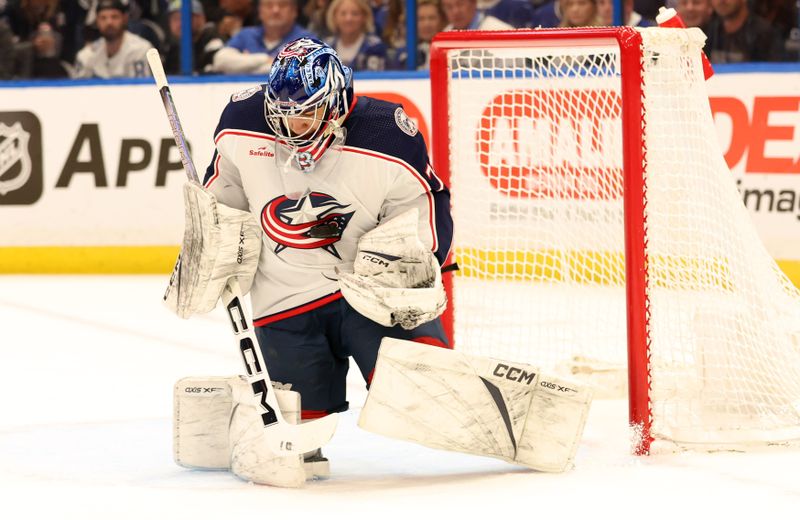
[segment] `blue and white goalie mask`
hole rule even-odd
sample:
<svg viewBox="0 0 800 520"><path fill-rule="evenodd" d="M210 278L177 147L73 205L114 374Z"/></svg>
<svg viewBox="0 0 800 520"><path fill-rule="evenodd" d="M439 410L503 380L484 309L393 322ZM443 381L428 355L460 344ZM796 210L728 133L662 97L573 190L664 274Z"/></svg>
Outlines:
<svg viewBox="0 0 800 520"><path fill-rule="evenodd" d="M301 38L290 43L278 53L270 70L265 99L265 115L267 123L277 138L276 157L282 173L300 173L307 174L313 172L325 153L326 164L335 161L331 153L335 148L340 148L345 138L345 130L342 125L347 115L352 95L352 71L343 65L332 48L320 41L310 38Z"/></svg>

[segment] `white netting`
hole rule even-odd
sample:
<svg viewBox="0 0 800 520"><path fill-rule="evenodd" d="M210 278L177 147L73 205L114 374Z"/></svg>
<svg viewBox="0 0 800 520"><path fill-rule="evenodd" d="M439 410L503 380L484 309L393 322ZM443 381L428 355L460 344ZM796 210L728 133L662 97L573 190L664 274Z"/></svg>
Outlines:
<svg viewBox="0 0 800 520"><path fill-rule="evenodd" d="M624 256L620 52L615 40L605 38L588 45L564 46L562 41L539 40L527 47L449 51L450 178L455 226L455 257L463 269L454 279L456 345L464 351L556 368L575 363L576 357L600 367L625 366L627 355ZM642 31L646 155L645 184L652 412L654 436L682 443L712 445L800 439L800 296L761 244L718 148L699 61L702 32L649 29Z"/></svg>

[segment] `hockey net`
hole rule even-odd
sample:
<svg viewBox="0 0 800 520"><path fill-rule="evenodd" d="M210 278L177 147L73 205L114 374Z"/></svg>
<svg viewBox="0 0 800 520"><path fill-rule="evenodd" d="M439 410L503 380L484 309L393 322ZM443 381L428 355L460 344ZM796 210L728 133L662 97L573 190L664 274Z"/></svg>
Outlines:
<svg viewBox="0 0 800 520"><path fill-rule="evenodd" d="M611 370L629 367L631 423L642 431L636 451L648 452L652 440L705 449L741 448L758 444L787 443L800 438L800 295L763 247L722 156L710 111L700 60L704 37L700 30L601 28L596 29L442 33L435 41L431 59L435 167L450 185L455 226L454 259L462 267L449 286L452 304L445 318L458 350L560 370Z"/></svg>

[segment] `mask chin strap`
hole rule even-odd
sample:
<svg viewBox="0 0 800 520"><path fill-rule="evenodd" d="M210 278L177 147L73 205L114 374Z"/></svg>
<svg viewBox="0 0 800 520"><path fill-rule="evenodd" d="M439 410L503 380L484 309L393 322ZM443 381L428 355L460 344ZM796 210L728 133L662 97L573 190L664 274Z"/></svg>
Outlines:
<svg viewBox="0 0 800 520"><path fill-rule="evenodd" d="M293 163L304 173L310 173L324 153L331 145L343 143L346 135L346 130L342 125L347 116L347 112L339 117L331 120L326 124L326 128L320 134L315 141L303 147L286 146L291 150L287 158L282 165L285 170L291 169Z"/></svg>

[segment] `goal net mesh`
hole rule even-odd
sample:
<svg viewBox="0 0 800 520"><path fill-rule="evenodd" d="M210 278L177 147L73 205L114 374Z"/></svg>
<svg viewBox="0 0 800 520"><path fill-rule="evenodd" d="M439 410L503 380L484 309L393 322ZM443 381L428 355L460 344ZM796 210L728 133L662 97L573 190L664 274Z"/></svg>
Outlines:
<svg viewBox="0 0 800 520"><path fill-rule="evenodd" d="M562 40L532 39L531 45L447 50L450 176L455 231L453 256L462 269L453 279L455 344L459 351L534 364L546 369L575 371L576 365L599 371L625 367L627 357L623 188L623 140L620 51L615 39L601 38L566 46ZM762 245L719 149L699 59L704 37L697 31L644 29L641 54L644 152L644 214L626 216L640 221L646 236L647 320L652 436L681 444L711 446L785 441L800 438L800 295Z"/></svg>

